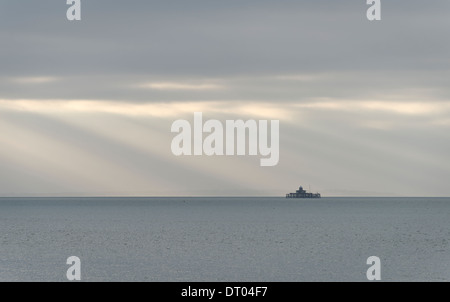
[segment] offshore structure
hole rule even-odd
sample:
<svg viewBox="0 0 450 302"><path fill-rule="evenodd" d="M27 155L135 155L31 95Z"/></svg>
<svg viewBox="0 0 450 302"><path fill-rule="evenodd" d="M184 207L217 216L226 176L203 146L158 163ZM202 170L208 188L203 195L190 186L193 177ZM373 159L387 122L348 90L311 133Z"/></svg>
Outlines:
<svg viewBox="0 0 450 302"><path fill-rule="evenodd" d="M286 198L321 198L321 194L319 193L310 193L303 189L301 185L298 190L294 193L288 193L286 194Z"/></svg>

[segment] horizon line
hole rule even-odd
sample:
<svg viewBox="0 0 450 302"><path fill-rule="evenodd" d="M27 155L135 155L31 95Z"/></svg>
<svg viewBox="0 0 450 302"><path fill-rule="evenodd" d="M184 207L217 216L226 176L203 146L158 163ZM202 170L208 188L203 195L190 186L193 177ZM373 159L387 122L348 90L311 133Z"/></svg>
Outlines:
<svg viewBox="0 0 450 302"><path fill-rule="evenodd" d="M78 196L72 195L74 196L0 196L0 199L11 198L279 198L288 199L284 196L274 195L268 195L264 196L260 195L207 195L185 195L187 196L179 195L172 196L166 195L144 195L140 196L120 195L105 195L83 196ZM450 198L450 196L409 196L405 195L399 196L379 196L359 195L345 196L341 195L337 196L329 195L331 196L322 196L321 198ZM316 200L320 198L290 198L293 199L312 199Z"/></svg>

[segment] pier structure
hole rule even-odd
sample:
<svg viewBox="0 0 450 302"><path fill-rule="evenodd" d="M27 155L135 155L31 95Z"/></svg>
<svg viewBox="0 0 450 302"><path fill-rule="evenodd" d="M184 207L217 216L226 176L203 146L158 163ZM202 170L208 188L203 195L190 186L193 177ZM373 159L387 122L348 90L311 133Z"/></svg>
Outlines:
<svg viewBox="0 0 450 302"><path fill-rule="evenodd" d="M320 193L312 193L305 191L301 185L298 190L297 189L295 193L288 193L286 194L286 198L321 198L321 197Z"/></svg>

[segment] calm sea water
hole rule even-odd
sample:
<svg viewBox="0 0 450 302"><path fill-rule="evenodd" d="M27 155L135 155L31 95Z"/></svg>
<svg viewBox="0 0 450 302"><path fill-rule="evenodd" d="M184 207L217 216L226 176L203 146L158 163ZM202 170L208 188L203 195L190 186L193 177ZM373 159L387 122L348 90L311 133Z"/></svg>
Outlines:
<svg viewBox="0 0 450 302"><path fill-rule="evenodd" d="M370 255L381 258L381 276L383 281L450 281L450 198L323 198L319 200L297 200L281 198L18 198L0 198L0 281L66 281L66 258L77 255L81 260L82 281L366 281L367 259Z"/></svg>

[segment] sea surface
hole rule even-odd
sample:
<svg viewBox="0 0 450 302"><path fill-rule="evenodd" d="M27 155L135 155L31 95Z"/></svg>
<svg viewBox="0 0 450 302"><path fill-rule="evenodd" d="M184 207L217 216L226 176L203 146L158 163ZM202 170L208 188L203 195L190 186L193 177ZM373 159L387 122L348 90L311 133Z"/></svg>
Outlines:
<svg viewBox="0 0 450 302"><path fill-rule="evenodd" d="M367 257L376 256L381 260L381 281L450 281L450 198L326 198L309 200L277 198L178 198L0 198L0 281L66 281L67 258L74 255L81 259L81 281L254 281L367 281Z"/></svg>

